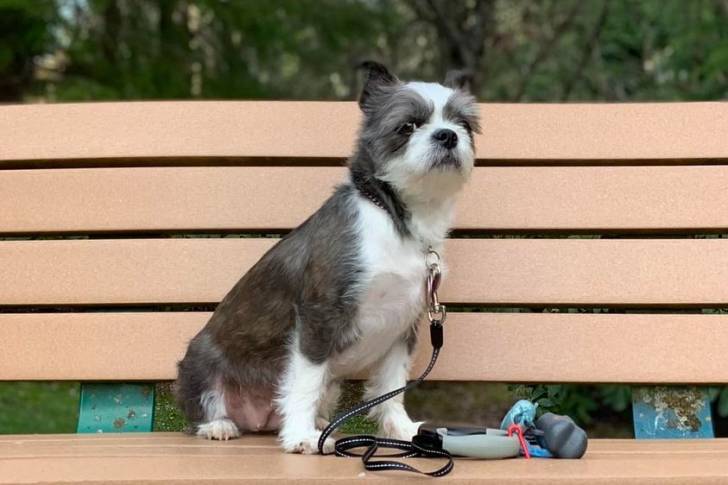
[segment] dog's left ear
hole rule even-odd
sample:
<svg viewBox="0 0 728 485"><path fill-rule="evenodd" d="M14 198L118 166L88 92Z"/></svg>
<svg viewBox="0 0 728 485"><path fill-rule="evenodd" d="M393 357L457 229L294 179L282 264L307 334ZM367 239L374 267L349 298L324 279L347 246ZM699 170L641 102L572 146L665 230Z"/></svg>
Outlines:
<svg viewBox="0 0 728 485"><path fill-rule="evenodd" d="M364 85L358 101L360 107L365 113L371 109L373 99L383 88L395 85L399 82L398 78L394 75L382 64L372 61L365 61L359 64L358 68L365 72Z"/></svg>
<svg viewBox="0 0 728 485"><path fill-rule="evenodd" d="M470 93L473 79L473 76L471 72L466 70L449 70L447 73L443 84L448 87L468 93Z"/></svg>

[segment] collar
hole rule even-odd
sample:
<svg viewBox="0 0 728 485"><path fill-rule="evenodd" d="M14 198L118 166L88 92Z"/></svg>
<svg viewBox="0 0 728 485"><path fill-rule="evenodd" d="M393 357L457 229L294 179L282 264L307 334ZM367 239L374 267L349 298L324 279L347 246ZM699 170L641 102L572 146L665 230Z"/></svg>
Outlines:
<svg viewBox="0 0 728 485"><path fill-rule="evenodd" d="M387 212L389 211L383 197L385 193L392 190L387 183L380 180L375 177L367 175L361 172L357 171L352 173L352 181L358 192L378 207Z"/></svg>
<svg viewBox="0 0 728 485"><path fill-rule="evenodd" d="M356 190L363 196L376 206L386 212L392 219L399 232L403 235L409 235L409 230L407 226L407 221L409 214L407 209L390 184L373 176L360 171L352 171L351 179Z"/></svg>
<svg viewBox="0 0 728 485"><path fill-rule="evenodd" d="M380 208L386 212L389 212L384 202L381 197L374 192L368 189L365 184L359 185L355 180L354 185L360 193L362 195L366 198L376 206Z"/></svg>

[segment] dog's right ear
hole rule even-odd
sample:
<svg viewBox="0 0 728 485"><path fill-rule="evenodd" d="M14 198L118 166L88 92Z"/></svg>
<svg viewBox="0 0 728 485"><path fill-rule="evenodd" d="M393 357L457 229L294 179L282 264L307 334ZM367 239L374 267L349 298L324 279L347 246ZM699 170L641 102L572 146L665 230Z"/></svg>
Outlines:
<svg viewBox="0 0 728 485"><path fill-rule="evenodd" d="M473 73L467 70L451 70L447 72L443 85L452 89L456 89L470 94L473 81Z"/></svg>
<svg viewBox="0 0 728 485"><path fill-rule="evenodd" d="M400 82L398 78L391 73L384 65L373 61L364 61L357 66L365 72L364 83L363 88L358 101L360 107L365 113L371 109L373 99L383 88L393 86Z"/></svg>

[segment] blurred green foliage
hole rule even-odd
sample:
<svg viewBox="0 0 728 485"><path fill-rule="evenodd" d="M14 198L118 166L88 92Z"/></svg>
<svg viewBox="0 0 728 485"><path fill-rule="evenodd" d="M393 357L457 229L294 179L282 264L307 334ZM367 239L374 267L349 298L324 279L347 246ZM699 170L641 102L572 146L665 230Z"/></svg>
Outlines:
<svg viewBox="0 0 728 485"><path fill-rule="evenodd" d="M78 415L80 395L80 387L79 383L57 382L0 382L0 434L39 433L75 433Z"/></svg>
<svg viewBox="0 0 728 485"><path fill-rule="evenodd" d="M355 97L357 77L353 67L361 59L374 58L386 62L403 77L440 79L449 68L467 68L475 74L476 91L483 99L508 101L721 99L728 95L728 0L719 0L413 0L269 0L265 1L171 0L0 0L0 101L192 98L346 99Z"/></svg>
<svg viewBox="0 0 728 485"><path fill-rule="evenodd" d="M520 384L509 387L517 399L526 399L538 404L538 413L551 412L570 416L583 426L590 426L594 420L594 413L599 410L603 413L605 409L615 413L623 413L629 410L631 405L631 387L624 385L601 385L597 386L575 385L544 385L538 384L528 385Z"/></svg>
<svg viewBox="0 0 728 485"><path fill-rule="evenodd" d="M54 41L51 26L55 24L57 11L55 3L51 0L39 0L32 2L24 0L0 0L0 102L22 100L26 95L34 93L36 89L42 89L43 86L36 82L36 63L39 57L51 51Z"/></svg>

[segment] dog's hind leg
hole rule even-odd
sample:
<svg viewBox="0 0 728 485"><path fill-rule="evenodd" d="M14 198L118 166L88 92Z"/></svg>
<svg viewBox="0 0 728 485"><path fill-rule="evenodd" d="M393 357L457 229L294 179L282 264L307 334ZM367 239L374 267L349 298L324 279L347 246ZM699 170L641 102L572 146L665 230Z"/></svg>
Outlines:
<svg viewBox="0 0 728 485"><path fill-rule="evenodd" d="M222 374L220 370L223 366L222 354L218 347L213 343L209 333L203 330L192 340L184 357L178 364L178 376L175 386L175 392L178 403L189 423L188 432L212 439L225 440L238 437L240 433L239 429L231 419L226 408L225 389L222 383Z"/></svg>
<svg viewBox="0 0 728 485"><path fill-rule="evenodd" d="M228 416L224 391L219 388L209 390L202 394L200 399L205 415L205 422L198 424L196 434L208 438L206 439L227 440L239 437L241 433L237 426Z"/></svg>

